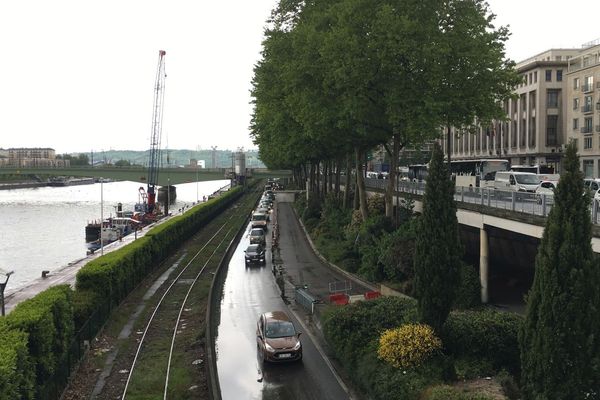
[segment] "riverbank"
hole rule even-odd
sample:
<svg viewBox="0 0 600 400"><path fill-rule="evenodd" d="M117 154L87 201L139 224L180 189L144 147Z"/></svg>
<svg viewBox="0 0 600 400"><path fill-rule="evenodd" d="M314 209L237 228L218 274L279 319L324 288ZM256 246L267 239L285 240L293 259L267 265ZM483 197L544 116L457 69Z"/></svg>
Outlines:
<svg viewBox="0 0 600 400"><path fill-rule="evenodd" d="M93 178L60 178L58 179L53 179L46 181L34 181L14 182L10 182L0 183L0 190L24 189L25 188L54 187L72 186L93 184L97 181Z"/></svg>

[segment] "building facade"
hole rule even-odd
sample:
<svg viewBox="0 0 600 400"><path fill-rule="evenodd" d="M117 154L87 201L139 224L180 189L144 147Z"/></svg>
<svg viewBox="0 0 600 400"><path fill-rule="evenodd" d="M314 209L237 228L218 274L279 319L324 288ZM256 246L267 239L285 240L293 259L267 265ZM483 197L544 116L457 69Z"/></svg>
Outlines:
<svg viewBox="0 0 600 400"><path fill-rule="evenodd" d="M568 96L567 118L568 122L567 131L569 140L574 140L577 146L581 164L581 169L587 178L600 178L600 39L583 46L584 47L577 56L570 59L567 66L567 84L566 89Z"/></svg>
<svg viewBox="0 0 600 400"><path fill-rule="evenodd" d="M55 150L50 148L10 148L4 151L6 156L4 157L0 157L0 166L15 167L67 167L71 165L69 160L56 159Z"/></svg>

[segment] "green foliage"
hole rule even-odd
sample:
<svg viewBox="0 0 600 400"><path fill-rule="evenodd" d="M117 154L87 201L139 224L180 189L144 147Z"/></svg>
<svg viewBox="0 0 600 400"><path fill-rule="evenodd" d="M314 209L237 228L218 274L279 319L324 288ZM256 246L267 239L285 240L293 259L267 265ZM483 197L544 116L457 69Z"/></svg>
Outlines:
<svg viewBox="0 0 600 400"><path fill-rule="evenodd" d="M580 399L600 397L600 290L600 266L594 258L591 243L591 225L588 195L584 192L583 179L576 147L572 142L567 147L561 179L554 193L554 204L548 218L535 263L535 275L533 285L527 299L527 309L526 318L519 336L521 351L522 375L521 380L525 398Z"/></svg>
<svg viewBox="0 0 600 400"><path fill-rule="evenodd" d="M361 258L361 265L358 273L371 281L378 282L384 280L383 266L379 261L379 253L377 245L381 237L392 231L393 227L391 220L384 215L378 215L370 216L361 226L359 230L357 243L358 247L358 252Z"/></svg>
<svg viewBox="0 0 600 400"><path fill-rule="evenodd" d="M0 336L2 339L0 342L0 399L19 399L28 400L34 398L34 390L35 380L34 371L31 367L31 362L28 352L28 337L26 333L22 331L9 328L4 319L0 319Z"/></svg>
<svg viewBox="0 0 600 400"><path fill-rule="evenodd" d="M510 373L505 370L502 370L497 374L496 379L500 384L506 397L510 400L518 400L522 398L522 395L518 385L513 377Z"/></svg>
<svg viewBox="0 0 600 400"><path fill-rule="evenodd" d="M520 364L519 362L518 331L522 323L523 319L520 315L496 311L488 309L477 311L455 311L450 314L444 326L441 337L446 349L447 354L457 359L464 358L468 359L489 360L496 370L504 368L514 373L518 373Z"/></svg>
<svg viewBox="0 0 600 400"><path fill-rule="evenodd" d="M305 208L302 214L302 219L306 221L310 219L319 219L321 216L321 202L317 196L310 196L308 200Z"/></svg>
<svg viewBox="0 0 600 400"><path fill-rule="evenodd" d="M385 214L385 200L383 196L377 194L367 199L367 205L369 216L376 216Z"/></svg>
<svg viewBox="0 0 600 400"><path fill-rule="evenodd" d="M396 230L389 234L383 235L378 244L378 250L379 256L378 261L383 267L384 280L395 282L405 282L413 279L414 275L414 259L416 230L417 224L416 219L412 219L402 224Z"/></svg>
<svg viewBox="0 0 600 400"><path fill-rule="evenodd" d="M36 378L36 389L39 390L43 384L52 378L58 362L62 360L66 355L73 336L73 312L71 302L71 288L67 285L61 285L47 289L36 296L17 305L13 311L6 316L6 324L10 329L25 332L28 336L28 351Z"/></svg>
<svg viewBox="0 0 600 400"><path fill-rule="evenodd" d="M456 216L456 205L454 201L454 185L450 178L448 170L443 161L443 152L437 143L434 148L429 170L425 193L423 197L423 210L417 231L415 250L415 289L419 304L419 312L421 321L433 327L435 331L439 332L451 309L459 279L459 273L462 251L459 239L458 224Z"/></svg>
<svg viewBox="0 0 600 400"><path fill-rule="evenodd" d="M465 357L461 357L454 360L454 367L456 376L458 380L467 380L480 378L494 375L496 370L492 362L486 358Z"/></svg>
<svg viewBox="0 0 600 400"><path fill-rule="evenodd" d="M393 328L403 324L415 322L416 316L416 302L411 299L396 297L383 297L378 299L366 302L359 302L345 307L337 308L327 317L324 323L324 331L327 341L334 349L339 359L351 370L356 365L356 361L361 351L367 343L377 341L382 330Z"/></svg>
<svg viewBox="0 0 600 400"><path fill-rule="evenodd" d="M462 264L459 271L460 276L455 298L454 303L454 308L459 309L468 309L477 307L481 305L481 285L478 273L473 266Z"/></svg>
<svg viewBox="0 0 600 400"><path fill-rule="evenodd" d="M466 392L458 388L446 385L438 385L428 389L424 395L423 394L422 400L493 400L496 398L485 395L473 393Z"/></svg>

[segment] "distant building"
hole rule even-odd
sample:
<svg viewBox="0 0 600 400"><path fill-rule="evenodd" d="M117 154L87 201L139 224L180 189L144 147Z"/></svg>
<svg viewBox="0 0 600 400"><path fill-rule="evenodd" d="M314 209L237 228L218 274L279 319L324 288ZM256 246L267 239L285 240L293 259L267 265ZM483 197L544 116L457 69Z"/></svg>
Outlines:
<svg viewBox="0 0 600 400"><path fill-rule="evenodd" d="M13 167L70 167L70 161L68 160L56 159L55 150L50 148L10 148L1 152L0 153L0 166Z"/></svg>

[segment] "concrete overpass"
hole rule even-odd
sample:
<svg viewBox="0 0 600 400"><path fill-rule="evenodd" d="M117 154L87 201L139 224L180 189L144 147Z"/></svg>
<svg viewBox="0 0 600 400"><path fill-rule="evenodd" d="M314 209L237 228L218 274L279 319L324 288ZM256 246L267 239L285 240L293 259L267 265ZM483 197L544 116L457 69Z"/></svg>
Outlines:
<svg viewBox="0 0 600 400"><path fill-rule="evenodd" d="M479 271L481 286L481 300L486 304L489 300L489 288L490 258L490 244L489 235L492 231L496 235L500 234L505 242L512 242L513 246L527 246L530 251L537 251L537 245L542 237L549 209L542 210L538 207L511 202L503 207L494 207L489 191L473 191L465 188L469 194L466 198L459 188L455 197L457 208L457 218L460 225L478 233L472 236L474 241L478 241ZM411 199L414 203L414 209L417 213L422 211L423 186L408 183L400 186L394 198L394 204L398 204L399 199ZM367 179L368 195L382 194L388 181L373 179ZM594 253L600 253L600 226L593 223L591 243ZM518 251L511 251L509 257L519 257ZM521 202L531 203L535 199L525 198ZM507 246L495 246L500 251L505 250ZM593 221L597 219L596 212L591 217ZM509 203L509 199L501 201ZM513 260L516 264L520 260ZM502 204L496 201L496 205ZM516 242L528 242L526 244Z"/></svg>

